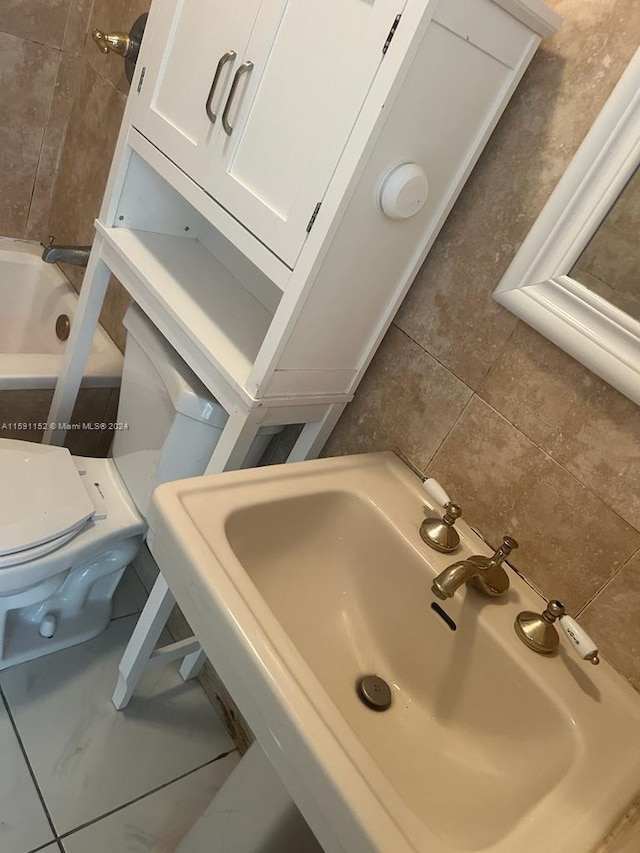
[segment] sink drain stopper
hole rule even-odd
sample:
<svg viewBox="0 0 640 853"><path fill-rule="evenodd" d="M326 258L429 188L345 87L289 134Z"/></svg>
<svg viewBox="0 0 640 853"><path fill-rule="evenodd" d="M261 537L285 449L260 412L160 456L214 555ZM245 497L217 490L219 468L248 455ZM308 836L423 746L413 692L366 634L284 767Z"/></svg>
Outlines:
<svg viewBox="0 0 640 853"><path fill-rule="evenodd" d="M357 693L362 702L375 711L385 711L391 706L392 700L392 696L390 688L386 681L378 676L374 675L365 675L358 680L356 687Z"/></svg>

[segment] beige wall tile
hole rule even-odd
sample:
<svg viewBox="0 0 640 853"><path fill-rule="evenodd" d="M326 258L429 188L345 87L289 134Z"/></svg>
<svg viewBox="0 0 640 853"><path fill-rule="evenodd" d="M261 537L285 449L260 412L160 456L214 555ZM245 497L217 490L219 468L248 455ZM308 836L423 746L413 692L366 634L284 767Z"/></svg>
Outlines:
<svg viewBox="0 0 640 853"><path fill-rule="evenodd" d="M0 438L40 442L43 436L43 430L8 428L14 424L35 424L46 421L54 390L38 389L0 391ZM76 425L85 422L111 422L115 420L118 395L118 390L82 388L80 392L70 421ZM79 430L69 431L65 445L74 454L88 456L104 456L108 455L114 431L106 430Z"/></svg>
<svg viewBox="0 0 640 853"><path fill-rule="evenodd" d="M59 52L54 49L0 32L0 168L0 236L24 237L42 142L57 71Z"/></svg>
<svg viewBox="0 0 640 853"><path fill-rule="evenodd" d="M28 425L46 421L53 394L53 390L38 389L16 390L0 390L0 439L13 439L38 442L42 439L43 431L31 428L27 429L16 428L12 425L19 424Z"/></svg>
<svg viewBox="0 0 640 853"><path fill-rule="evenodd" d="M613 3L561 0L549 3L566 19L560 33L543 43L514 96L395 320L409 335L471 387L476 389L515 326L514 317L490 299L494 288L640 41L640 21L635 0L623 0Z"/></svg>
<svg viewBox="0 0 640 853"><path fill-rule="evenodd" d="M640 691L640 632L638 625L640 618L640 551L619 571L613 579L589 604L578 619L592 637L607 660L633 684Z"/></svg>
<svg viewBox="0 0 640 853"><path fill-rule="evenodd" d="M126 330L122 324L122 320L126 311L132 300L130 296L115 276L111 276L100 318L100 322L120 350L124 352L126 340Z"/></svg>
<svg viewBox="0 0 640 853"><path fill-rule="evenodd" d="M81 388L72 415L72 422L80 423L85 422L100 422L104 420L105 414L110 401L111 393L111 388Z"/></svg>
<svg viewBox="0 0 640 853"><path fill-rule="evenodd" d="M396 316L395 323L413 339L471 388L477 387L516 325L517 319L489 298L506 263L495 243L496 237L486 233L480 222L472 222L480 205L479 196L488 194L486 185L466 189L443 229ZM487 212L493 222L494 236L502 232L504 221L494 210ZM512 243L507 243L510 257Z"/></svg>
<svg viewBox="0 0 640 853"><path fill-rule="evenodd" d="M128 32L136 19L144 12L148 12L150 5L150 0L95 0L91 16L90 29L97 28L103 31L121 31ZM100 52L89 37L85 47L85 61L92 66L99 75L107 79L123 93L129 93L129 84L125 76L124 65L122 58L112 53L105 55Z"/></svg>
<svg viewBox="0 0 640 853"><path fill-rule="evenodd" d="M53 396L53 391L45 389L29 389L25 390L12 389L0 391L0 429L9 421L22 422L45 419Z"/></svg>
<svg viewBox="0 0 640 853"><path fill-rule="evenodd" d="M33 195L31 203L26 231L26 239L37 240L46 243L48 235L48 223L55 179L61 156L76 91L80 83L82 72L81 59L62 52L60 59L50 112L39 160Z"/></svg>
<svg viewBox="0 0 640 853"><path fill-rule="evenodd" d="M93 0L71 0L68 19L63 42L63 50L70 53L79 54L83 52L87 33Z"/></svg>
<svg viewBox="0 0 640 853"><path fill-rule="evenodd" d="M94 426L104 422L108 423L114 419L110 417L111 409L112 389L106 388L85 388L80 390L71 418L71 423L80 425L80 429L69 431L64 444L72 454L80 456L97 457L104 457L108 455L113 437L113 430L100 428Z"/></svg>
<svg viewBox="0 0 640 853"><path fill-rule="evenodd" d="M91 244L94 236L93 222L99 212L125 104L125 97L109 83L97 76L93 69L85 65L81 82L74 101L59 170L55 184L48 231L55 236L56 242L76 244Z"/></svg>
<svg viewBox="0 0 640 853"><path fill-rule="evenodd" d="M477 393L488 403L598 495L623 518L640 531L640 408L529 327L520 324Z"/></svg>
<svg viewBox="0 0 640 853"><path fill-rule="evenodd" d="M521 547L513 556L512 563L548 597L556 597L565 601L570 612L577 612L640 546L640 535L590 491L478 397L474 397L426 470L428 474L437 478L462 506L465 518L484 533L492 544L499 545L505 532L516 537Z"/></svg>
<svg viewBox="0 0 640 853"><path fill-rule="evenodd" d="M45 240L50 230L48 223L58 168L62 160L70 161L61 155L76 90L82 83L84 100L76 101L73 122L76 127L83 112L87 114L86 122L90 121L93 109L98 132L105 132L100 125L104 111L92 104L86 84L89 78L87 65L80 55L83 51L93 0L5 0L0 15L0 72L3 84L0 88L0 166L2 201L0 208L0 235ZM106 109L118 128L124 105L114 110L112 97L106 99ZM94 183L89 180L75 200L82 209L86 194L95 195ZM113 152L106 147L95 162L109 165ZM76 268L69 273L77 287L82 277ZM90 204L81 212L89 226L95 214L89 216ZM77 133L71 132L70 139L78 154ZM106 133L105 138L108 146L114 133ZM60 64L56 81L56 66L59 60ZM69 185L67 170L65 186Z"/></svg>
<svg viewBox="0 0 640 853"><path fill-rule="evenodd" d="M62 44L69 10L70 0L3 0L0 12L0 30L15 36L42 44L60 48Z"/></svg>
<svg viewBox="0 0 640 853"><path fill-rule="evenodd" d="M324 451L325 455L340 453L364 452L395 448L400 449L419 467L426 465L470 399L471 391L398 329L391 326L360 387L356 400L348 406Z"/></svg>

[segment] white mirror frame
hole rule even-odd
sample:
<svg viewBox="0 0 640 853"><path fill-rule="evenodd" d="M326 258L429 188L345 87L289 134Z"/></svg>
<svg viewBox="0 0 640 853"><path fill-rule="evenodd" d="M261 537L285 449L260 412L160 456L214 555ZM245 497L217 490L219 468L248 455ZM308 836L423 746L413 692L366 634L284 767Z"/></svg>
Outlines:
<svg viewBox="0 0 640 853"><path fill-rule="evenodd" d="M640 404L640 323L570 277L570 271L640 162L640 48L636 53L494 292L496 300L635 402Z"/></svg>

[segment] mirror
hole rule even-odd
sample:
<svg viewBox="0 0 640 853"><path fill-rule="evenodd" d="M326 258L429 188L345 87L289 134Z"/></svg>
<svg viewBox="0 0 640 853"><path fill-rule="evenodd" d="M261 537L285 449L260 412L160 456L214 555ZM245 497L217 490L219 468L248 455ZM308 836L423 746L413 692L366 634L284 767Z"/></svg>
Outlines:
<svg viewBox="0 0 640 853"><path fill-rule="evenodd" d="M636 169L631 178L589 242L568 275L636 320L640 321L640 170Z"/></svg>
<svg viewBox="0 0 640 853"><path fill-rule="evenodd" d="M493 298L640 405L640 205L640 48L636 53L496 289Z"/></svg>

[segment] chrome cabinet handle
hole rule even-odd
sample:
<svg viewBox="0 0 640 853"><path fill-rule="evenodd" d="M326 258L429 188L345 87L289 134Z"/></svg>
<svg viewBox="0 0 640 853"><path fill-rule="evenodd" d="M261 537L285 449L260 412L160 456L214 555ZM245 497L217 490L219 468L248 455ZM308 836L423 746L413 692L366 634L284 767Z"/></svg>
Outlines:
<svg viewBox="0 0 640 853"><path fill-rule="evenodd" d="M253 69L254 65L252 61L246 61L238 68L234 77L229 95L222 116L222 122L225 132L230 136L232 133L233 129L228 120L229 115L232 103L234 99L239 82L241 78L244 74L248 73Z"/></svg>
<svg viewBox="0 0 640 853"><path fill-rule="evenodd" d="M226 64L233 61L236 57L236 52L232 50L222 55L217 65L213 80L206 102L205 108L208 116L212 124L216 122L216 114L213 112L211 107L213 98L223 69Z"/></svg>

